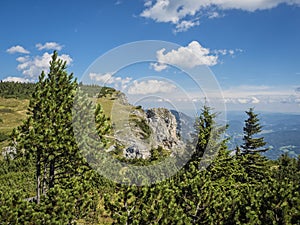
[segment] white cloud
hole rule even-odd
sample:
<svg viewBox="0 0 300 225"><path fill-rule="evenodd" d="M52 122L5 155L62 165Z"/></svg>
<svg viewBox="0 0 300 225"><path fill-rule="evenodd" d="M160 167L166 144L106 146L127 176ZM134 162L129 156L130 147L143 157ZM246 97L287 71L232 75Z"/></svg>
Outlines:
<svg viewBox="0 0 300 225"><path fill-rule="evenodd" d="M28 60L29 56L24 56L26 57L21 56L23 57L18 57L16 60L21 63L26 62Z"/></svg>
<svg viewBox="0 0 300 225"><path fill-rule="evenodd" d="M107 73L103 74L97 73L90 73L89 75L90 79L101 83L102 85L106 85L109 84L109 85L113 84L116 89L124 89L128 86L127 85L132 79L131 77L127 77L125 78L114 76L114 73Z"/></svg>
<svg viewBox="0 0 300 225"><path fill-rule="evenodd" d="M262 106L267 107L272 107L272 105L277 105L277 107L283 107L281 110L289 110L284 108L283 103L284 104L289 104L289 107L293 105L299 104L300 99L294 91L293 87L275 87L263 85L256 85L258 86L250 85L242 85L240 86L232 87L226 90L223 90L222 95L223 93L225 103L230 104L244 104Z"/></svg>
<svg viewBox="0 0 300 225"><path fill-rule="evenodd" d="M249 99L244 99L246 98L241 99L243 98L238 98L237 101L241 104L245 104L249 103Z"/></svg>
<svg viewBox="0 0 300 225"><path fill-rule="evenodd" d="M214 50L213 53L215 53L217 55L223 55L223 56L228 54L228 50L226 49L222 49L218 50Z"/></svg>
<svg viewBox="0 0 300 225"><path fill-rule="evenodd" d="M6 50L6 52L8 52L10 54L16 53L29 54L30 52L23 47L19 45L15 45L17 46L12 46L12 47Z"/></svg>
<svg viewBox="0 0 300 225"><path fill-rule="evenodd" d="M21 63L17 66L17 69L23 73L26 77L35 78L37 78L41 73L43 71L47 72L49 68L49 63L51 59L52 55L46 52L41 56L29 57L21 57L17 58L17 61ZM57 57L67 62L67 66L68 65L72 62L72 58L68 55L67 54L63 54Z"/></svg>
<svg viewBox="0 0 300 225"><path fill-rule="evenodd" d="M197 21L193 21L189 20L191 21L186 20L182 20L181 22L176 25L175 33L180 32L184 32L195 26L197 26L201 23L200 22L196 20Z"/></svg>
<svg viewBox="0 0 300 225"><path fill-rule="evenodd" d="M25 83L32 82L31 80L24 78L20 77L16 77L8 76L10 77L6 77L6 78L2 80L5 82L14 82Z"/></svg>
<svg viewBox="0 0 300 225"><path fill-rule="evenodd" d="M197 66L202 65L212 66L217 64L218 56L214 55L212 55L209 49L202 47L197 41L193 41L186 47L181 47L176 50L173 50L169 52L165 53L166 49L162 49L158 51L157 50L156 56L158 63L152 64L151 64L153 68L157 71L160 71L167 68L165 64L168 64L180 67L187 68L192 68Z"/></svg>
<svg viewBox="0 0 300 225"><path fill-rule="evenodd" d="M63 46L55 42L46 42L45 44L41 44L41 43L36 44L36 48L39 50L56 50L60 51L61 50Z"/></svg>
<svg viewBox="0 0 300 225"><path fill-rule="evenodd" d="M213 7L220 11L223 10L237 9L252 12L258 10L270 9L275 7L282 3L290 5L300 5L300 0L157 0L153 3L148 1L145 4L145 8L139 16L152 19L157 22L167 22L175 24L176 26L188 18L199 17L199 14L205 14L200 16L206 16L209 18L214 18L218 17L218 13L215 9L213 13L206 14L205 11L209 10Z"/></svg>
<svg viewBox="0 0 300 225"><path fill-rule="evenodd" d="M152 4L152 0L146 0L144 4L145 7L150 7Z"/></svg>
<svg viewBox="0 0 300 225"><path fill-rule="evenodd" d="M135 80L128 90L128 94L137 95L137 94L142 95L152 94L161 93L169 93L175 90L176 88L176 86L175 85L165 81L158 80L154 80L140 81L140 82Z"/></svg>
<svg viewBox="0 0 300 225"><path fill-rule="evenodd" d="M248 96L250 97L238 98L239 97L233 98L225 98L224 101L225 103L229 103L238 104L236 103L243 104L259 104L261 102L257 97L253 96Z"/></svg>
<svg viewBox="0 0 300 225"><path fill-rule="evenodd" d="M236 48L238 49L224 49L214 50L210 52L218 56L223 56L228 55L232 57L235 57L236 55L236 54L244 52L242 51L244 50L240 49Z"/></svg>
<svg viewBox="0 0 300 225"><path fill-rule="evenodd" d="M214 12L209 12L208 14L208 18L211 19L223 17L224 16L219 13L220 12L212 11Z"/></svg>
<svg viewBox="0 0 300 225"><path fill-rule="evenodd" d="M165 70L168 66L166 64L156 63L152 63L150 64L151 68L152 68L156 71L160 72L161 71Z"/></svg>
<svg viewBox="0 0 300 225"><path fill-rule="evenodd" d="M252 104L256 104L260 103L260 100L258 98L254 97L251 98L251 102Z"/></svg>

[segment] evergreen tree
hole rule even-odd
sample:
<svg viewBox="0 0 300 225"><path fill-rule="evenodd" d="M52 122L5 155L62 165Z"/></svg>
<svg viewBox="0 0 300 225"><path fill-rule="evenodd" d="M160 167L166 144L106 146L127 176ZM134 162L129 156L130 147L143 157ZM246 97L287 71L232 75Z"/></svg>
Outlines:
<svg viewBox="0 0 300 225"><path fill-rule="evenodd" d="M95 192L91 185L91 179L96 176L87 163L81 152L74 135L73 126L72 111L77 88L77 83L72 74L66 73L66 63L59 59L57 52L54 52L50 65L50 70L47 76L42 72L29 105L29 118L14 133L17 144L17 157L21 159L24 155L27 160L32 160L35 162L36 180L36 202L39 204L37 210L44 213L42 217L46 217L50 216L49 212L54 212L50 207L55 207L59 210L51 214L52 218L63 221L64 224L68 223L77 217L84 216L89 209L91 197ZM105 125L105 118L99 105L93 118ZM108 130L97 126L98 136L103 135ZM79 104L83 104L87 101L77 104L78 110L82 110ZM68 207L67 211L62 208ZM62 207L60 210L57 204Z"/></svg>
<svg viewBox="0 0 300 225"><path fill-rule="evenodd" d="M249 111L245 111L248 116L248 117L245 121L245 125L243 129L244 135L243 139L245 143L241 146L243 154L247 154L257 152L264 152L270 149L266 148L263 148L266 144L263 137L254 137L261 132L262 127L259 123L259 121L258 114L255 114L253 108L250 108Z"/></svg>
<svg viewBox="0 0 300 225"><path fill-rule="evenodd" d="M33 154L36 164L37 196L37 202L40 202L41 195L46 193L48 189L53 188L59 179L68 179L69 175L74 175L81 161L77 146L73 136L71 111L77 86L76 80L73 79L73 74L67 74L66 69L66 63L59 59L57 52L54 52L50 65L50 70L47 78L43 71L41 75L35 91L29 105L30 121L29 134L27 138L30 142L26 149Z"/></svg>
<svg viewBox="0 0 300 225"><path fill-rule="evenodd" d="M249 116L245 121L245 125L243 129L244 133L244 137L243 138L244 142L241 146L240 153L242 155L239 159L244 167L247 175L250 180L248 181L251 182L261 181L264 179L270 179L268 172L269 172L268 166L268 162L265 157L261 156L259 153L269 150L268 148L263 148L266 144L263 137L256 137L261 131L262 127L259 122L258 114L255 114L253 108L251 108L245 113Z"/></svg>
<svg viewBox="0 0 300 225"><path fill-rule="evenodd" d="M200 115L196 120L195 126L196 130L196 146L191 158L190 162L194 162L198 167L205 166L209 165L214 158L218 155L220 150L226 149L226 145L227 139L222 140L221 135L224 133L228 126L227 125L223 126L219 126L216 122L217 113L210 112L213 110L208 106L204 105L202 111Z"/></svg>

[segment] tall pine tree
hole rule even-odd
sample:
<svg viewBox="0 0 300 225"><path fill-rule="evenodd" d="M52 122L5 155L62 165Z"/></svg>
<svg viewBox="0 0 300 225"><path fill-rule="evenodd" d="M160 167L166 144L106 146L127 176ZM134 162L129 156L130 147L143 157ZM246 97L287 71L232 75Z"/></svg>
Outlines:
<svg viewBox="0 0 300 225"><path fill-rule="evenodd" d="M50 64L50 69L47 77L43 71L40 76L36 88L29 105L29 115L28 119L17 131L17 140L18 144L17 149L18 155L26 155L28 159L32 158L35 162L36 174L36 196L38 204L41 200L41 196L46 195L49 190L53 188L56 184L62 185L66 188L73 188L74 177L77 180L85 177L86 172L91 173L91 169L82 155L74 136L73 126L72 111L77 89L77 83L72 74L68 74L66 70L66 63L58 58L57 52L54 52ZM105 120L100 114L104 114L98 106L96 117ZM82 110L79 105L77 104L78 110ZM99 135L104 135L99 131ZM105 133L107 130L103 128Z"/></svg>
<svg viewBox="0 0 300 225"><path fill-rule="evenodd" d="M264 137L256 137L256 135L260 133L262 128L262 127L259 122L258 114L255 114L253 108L250 108L249 111L245 111L248 116L248 117L245 121L245 125L243 129L244 135L243 139L244 141L243 145L241 146L243 154L247 154L257 152L264 152L268 150L268 148L263 148L266 144L265 140L264 142Z"/></svg>
<svg viewBox="0 0 300 225"><path fill-rule="evenodd" d="M258 135L261 131L262 127L259 122L258 114L255 114L253 108L251 108L245 113L249 116L245 121L245 125L243 129L244 133L244 137L243 138L244 142L241 146L240 153L242 156L240 159L241 163L244 167L247 175L250 180L255 182L257 181L261 181L269 178L267 160L262 156L259 153L269 150L268 148L263 148L266 144L263 137L258 137Z"/></svg>

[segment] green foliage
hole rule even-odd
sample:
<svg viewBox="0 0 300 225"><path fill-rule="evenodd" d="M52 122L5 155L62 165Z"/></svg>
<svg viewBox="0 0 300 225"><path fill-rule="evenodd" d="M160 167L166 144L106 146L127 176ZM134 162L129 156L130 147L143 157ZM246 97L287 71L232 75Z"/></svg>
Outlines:
<svg viewBox="0 0 300 225"><path fill-rule="evenodd" d="M108 87L102 87L99 92L98 97L99 98L100 98L104 97L109 96L111 97L116 91L114 88Z"/></svg>
<svg viewBox="0 0 300 225"><path fill-rule="evenodd" d="M171 152L162 148L163 147L159 146L156 148L152 148L150 151L150 153L151 155L149 160L152 162L153 161L159 161L163 160L167 157L169 157Z"/></svg>
<svg viewBox="0 0 300 225"><path fill-rule="evenodd" d="M261 132L262 127L259 123L258 114L255 114L253 108L250 108L249 111L245 111L248 116L248 117L245 121L245 125L243 129L244 133L244 137L243 138L244 142L242 146L241 146L243 154L247 154L255 152L263 152L269 150L267 149L259 149L267 144L264 142L264 138L262 137L254 137Z"/></svg>
<svg viewBox="0 0 300 225"><path fill-rule="evenodd" d="M252 178L252 181L261 181L268 177L268 163L265 157L262 156L258 153L268 151L270 149L266 148L262 149L262 147L266 145L266 142L264 142L264 137L256 137L261 131L262 127L259 123L258 115L254 113L254 109L250 108L246 113L248 117L245 121L245 125L243 129L244 133L244 139L243 137L244 142L241 146L241 153L238 147L238 154L241 154L241 163L244 167L249 177Z"/></svg>
<svg viewBox="0 0 300 225"><path fill-rule="evenodd" d="M231 156L226 148L226 139L221 139L221 134L227 127L217 127L214 121L214 115L209 109L205 107L198 123L197 150L192 156L192 160L173 177L159 183L143 187L119 185L113 194L106 194L105 199L105 206L116 224L243 224L298 224L300 214L299 205L299 161L284 156L276 162L268 161L258 154L236 155ZM204 159L202 150L210 150L213 146L218 148L217 155L209 161L210 165L203 171L199 166L199 162ZM257 157L252 163L254 176L244 165L248 161L254 159L253 156ZM155 162L159 157L159 151L152 149L152 157ZM212 141L207 139L214 137Z"/></svg>
<svg viewBox="0 0 300 225"><path fill-rule="evenodd" d="M77 92L77 84L72 75L67 73L65 63L57 59L57 53L53 54L48 76L42 73L33 93L33 97L30 102L28 119L14 131L12 144L17 147L17 154L0 162L0 224L101 224L105 221L115 224L261 224L300 224L300 156L297 160L284 155L275 161L270 161L259 154L265 144L262 137L257 137L261 129L257 116L251 108L247 113L249 118L245 121L244 136L244 144L234 156L226 149L226 140L222 136L227 127L220 126L215 122L217 114L205 105L196 122L197 135L192 145L196 146L194 151L187 149L187 155L192 157L176 175L160 182L143 186L116 184L91 169L90 165L97 166L106 173L117 171L120 176L127 173L126 166L122 166L123 161L135 166L149 166L163 162L163 166L154 171L147 171L132 180L137 183L150 173L154 179L161 177L165 169L173 170L177 168L166 159L174 159L169 152L160 147L151 150L151 159L126 160L117 155L120 165L113 167L107 166L106 161L105 148L110 144L106 137L111 131L111 121L104 115L101 105L94 105L87 97L95 95L97 87L86 95ZM138 120L137 124L146 135L148 130L143 121ZM102 94L109 94L112 89L106 88ZM38 192L40 193L39 200L35 200Z"/></svg>
<svg viewBox="0 0 300 225"><path fill-rule="evenodd" d="M8 98L29 99L34 91L35 89L35 84L33 83L28 83L10 82L5 82L1 81L0 84L0 97L7 98Z"/></svg>
<svg viewBox="0 0 300 225"><path fill-rule="evenodd" d="M7 140L9 137L10 136L1 132L0 133L0 142Z"/></svg>
<svg viewBox="0 0 300 225"><path fill-rule="evenodd" d="M57 53L54 52L50 66L50 70L47 76L42 72L29 105L29 116L27 120L14 131L13 135L16 146L16 153L14 161L25 161L33 163L35 170L35 177L31 174L32 178L35 178L36 196L34 197L36 202L27 207L33 210L32 217L27 221L33 221L37 224L70 224L81 217L90 218L96 217L92 211L96 211L97 201L97 192L93 188L91 179L95 177L94 173L90 168L85 159L82 155L75 139L73 129L72 110L77 87L76 80L73 79L73 74L67 74L66 69L66 63L59 59ZM101 124L97 127L99 136L108 131L100 126L106 122L102 114L101 108L97 106L95 118ZM23 207L23 201L14 207ZM9 224L14 222L8 217ZM4 222L8 218L3 218Z"/></svg>
<svg viewBox="0 0 300 225"><path fill-rule="evenodd" d="M130 117L130 121L134 123L133 124L137 127L138 127L143 131L140 133L143 137L143 139L148 139L150 136L152 131L145 119L143 118L132 117L131 119Z"/></svg>

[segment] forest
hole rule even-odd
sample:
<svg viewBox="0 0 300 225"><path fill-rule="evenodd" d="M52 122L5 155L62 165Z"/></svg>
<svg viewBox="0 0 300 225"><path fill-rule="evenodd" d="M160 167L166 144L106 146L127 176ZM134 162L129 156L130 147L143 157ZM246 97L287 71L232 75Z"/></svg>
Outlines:
<svg viewBox="0 0 300 225"><path fill-rule="evenodd" d="M84 86L85 90L90 90L88 94L78 94L80 87L74 75L67 72L66 62L58 58L57 52L53 52L48 74L42 72L36 84L26 84L7 82L0 82L0 97L4 99L29 99L27 115L20 125L13 130L10 135L3 136L3 140L8 142L11 150L2 155L0 162L0 224L150 224L287 224L300 224L300 158L291 158L286 154L281 156L276 160L270 160L260 154L268 150L262 134L258 115L252 107L246 111L247 118L244 122L243 135L243 144L230 150L225 143L229 140L223 136L228 126L219 126L216 122L218 113L208 106L204 105L201 112L195 120L196 135L181 157L188 157L186 164L179 168L176 160L168 169L179 170L175 175L154 183L143 183L143 174L134 181L126 179L119 183L114 182L101 174L91 165L82 149L89 148L90 132L79 134L75 128L82 125L86 116L93 116L96 124L97 140L96 159L108 145L107 135L111 133L112 127L111 121L104 113L101 104L91 105L90 97L101 93L95 93L95 88ZM167 157L171 157L161 148L151 149L151 156L147 159L126 160L115 154L111 156L134 166L146 166L160 164ZM77 109L83 111L78 114L85 116L74 119L72 112L75 101ZM121 167L105 169L119 172L120 176L129 171ZM157 170L150 173L156 178L160 177L164 171ZM105 161L99 168L104 169ZM86 124L87 131L90 124Z"/></svg>

